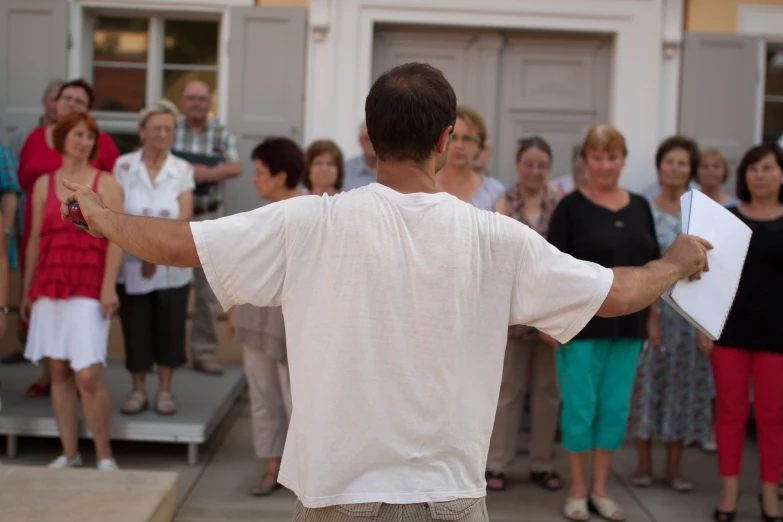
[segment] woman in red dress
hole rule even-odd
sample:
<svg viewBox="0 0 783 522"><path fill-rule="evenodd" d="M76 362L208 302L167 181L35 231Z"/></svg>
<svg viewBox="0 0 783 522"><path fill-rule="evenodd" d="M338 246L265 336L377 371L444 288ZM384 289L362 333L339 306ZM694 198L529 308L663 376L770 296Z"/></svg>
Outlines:
<svg viewBox="0 0 783 522"><path fill-rule="evenodd" d="M28 135L20 152L19 159L18 178L19 184L26 195L30 196L36 182L41 176L56 172L62 165L62 156L54 149L52 136L55 125L36 128ZM95 94L91 85L82 78L64 84L59 90L57 98L57 113L58 119L74 112L88 112L92 107L95 100ZM94 167L106 172L112 172L115 161L120 155L110 136L100 131L97 138L98 154L90 163ZM30 236L31 218L31 197L26 197L25 202L22 238L20 252L20 269L23 280L24 274L26 247ZM40 379L27 388L27 395L33 397L49 394L51 378L48 362L44 360L42 364L42 373ZM23 321L22 328L26 330L27 324Z"/></svg>
<svg viewBox="0 0 783 522"><path fill-rule="evenodd" d="M123 208L123 194L114 178L89 164L96 157L98 129L94 120L85 112L74 112L58 120L52 135L55 150L62 155L62 166L37 180L29 199L32 209L20 314L30 325L24 356L34 362L48 360L52 377L51 400L63 451L49 466L55 468L75 467L82 465L78 450L78 392L82 399L83 411L94 440L98 469L117 470L110 447L110 397L103 383L102 370L106 357L110 319L118 310L119 302L115 288L123 252L115 245L82 232L70 222L62 220L59 209L67 191L61 184L64 179L92 187L114 211L121 212Z"/></svg>

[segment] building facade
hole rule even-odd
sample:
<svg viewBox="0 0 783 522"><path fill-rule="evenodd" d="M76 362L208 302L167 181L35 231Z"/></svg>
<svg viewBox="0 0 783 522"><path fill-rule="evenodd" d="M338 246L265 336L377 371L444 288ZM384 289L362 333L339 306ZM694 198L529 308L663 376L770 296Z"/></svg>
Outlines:
<svg viewBox="0 0 783 522"><path fill-rule="evenodd" d="M304 144L325 136L338 142L349 156L358 152L357 128L362 119L364 98L373 80L388 67L411 60L428 61L445 71L462 103L477 107L485 117L494 142L493 173L508 183L514 179L513 152L518 138L540 133L554 145L554 175L567 173L571 148L591 125L610 121L626 135L630 152L622 182L631 189L640 189L655 181L653 158L659 139L679 131L724 150L734 163L749 144L783 133L783 18L783 2L774 0L306 0L0 0L0 31L10 45L0 51L0 138L38 116L40 91L50 77L85 77L94 82L99 98L95 114L102 128L111 133L122 149L137 145L135 115L144 104L164 96L176 100L184 82L201 78L214 88L213 110L236 133L243 158L266 135L288 135ZM258 203L241 180L228 186L227 205L229 212L251 208Z"/></svg>

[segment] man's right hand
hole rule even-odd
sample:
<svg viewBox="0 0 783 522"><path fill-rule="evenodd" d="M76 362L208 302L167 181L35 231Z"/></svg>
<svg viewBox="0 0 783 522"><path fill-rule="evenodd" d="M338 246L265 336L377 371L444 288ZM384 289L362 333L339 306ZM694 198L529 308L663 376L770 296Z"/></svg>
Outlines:
<svg viewBox="0 0 783 522"><path fill-rule="evenodd" d="M87 232L96 237L102 238L103 236L99 231L96 222L97 216L102 212L108 210L108 207L99 196L87 186L73 183L63 179L63 186L70 192L61 205L61 216L63 220L68 220L70 214L69 205L74 202L78 204L82 215L87 225Z"/></svg>
<svg viewBox="0 0 783 522"><path fill-rule="evenodd" d="M669 247L661 260L670 262L679 268L681 275L680 279L687 278L692 281L697 280L701 278L701 273L709 270L707 255L707 251L712 249L713 247L709 242L696 236L681 234L675 240Z"/></svg>

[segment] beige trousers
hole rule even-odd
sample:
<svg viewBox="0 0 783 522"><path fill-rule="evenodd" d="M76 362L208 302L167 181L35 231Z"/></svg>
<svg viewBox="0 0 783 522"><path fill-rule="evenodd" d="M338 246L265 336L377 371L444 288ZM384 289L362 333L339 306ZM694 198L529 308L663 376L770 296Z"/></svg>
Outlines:
<svg viewBox="0 0 783 522"><path fill-rule="evenodd" d="M476 499L460 499L439 503L401 504L367 503L332 506L324 508L306 508L297 499L294 510L293 522L420 522L443 521L476 522L489 522L484 498Z"/></svg>
<svg viewBox="0 0 783 522"><path fill-rule="evenodd" d="M263 348L243 345L243 359L245 375L248 386L251 414L251 426L254 449L257 457L262 459L282 457L286 437L292 408L289 374L287 365L281 364L268 356Z"/></svg>
<svg viewBox="0 0 783 522"><path fill-rule="evenodd" d="M516 454L528 374L531 380L530 392L531 412L530 467L531 472L551 471L554 454L554 440L558 423L560 400L558 389L554 350L550 345L538 340L530 341L519 338L509 338L505 355L502 379L497 410L491 438L487 466L487 470L498 473L506 472Z"/></svg>
<svg viewBox="0 0 783 522"><path fill-rule="evenodd" d="M193 271L194 275L195 299L193 317L191 323L190 336L191 354L194 361L214 360L218 340L216 327L219 304L207 280L203 269L196 267Z"/></svg>

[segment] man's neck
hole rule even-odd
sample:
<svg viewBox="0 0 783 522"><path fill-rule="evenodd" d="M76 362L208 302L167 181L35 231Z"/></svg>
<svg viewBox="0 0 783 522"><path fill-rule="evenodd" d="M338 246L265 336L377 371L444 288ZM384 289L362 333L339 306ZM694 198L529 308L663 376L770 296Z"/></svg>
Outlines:
<svg viewBox="0 0 783 522"><path fill-rule="evenodd" d="M192 132L197 133L201 132L206 126L207 121L205 117L205 119L186 119L187 126Z"/></svg>
<svg viewBox="0 0 783 522"><path fill-rule="evenodd" d="M376 173L378 168L378 164L377 157L373 155L374 156L370 156L364 155L364 161L366 165L371 172Z"/></svg>
<svg viewBox="0 0 783 522"><path fill-rule="evenodd" d="M435 163L431 161L423 165L419 165L412 162L396 163L388 163L379 161L377 168L377 182L403 194L420 193L428 193L433 194L438 192L435 186Z"/></svg>

